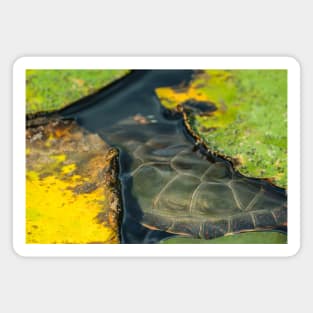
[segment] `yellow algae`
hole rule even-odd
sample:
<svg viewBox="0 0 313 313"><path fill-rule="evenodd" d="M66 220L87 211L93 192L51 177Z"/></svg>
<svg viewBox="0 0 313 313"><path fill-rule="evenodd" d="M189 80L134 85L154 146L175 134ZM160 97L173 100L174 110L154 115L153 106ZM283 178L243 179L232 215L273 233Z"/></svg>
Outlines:
<svg viewBox="0 0 313 313"><path fill-rule="evenodd" d="M102 209L106 201L103 188L98 188L89 193L79 194L75 194L72 189L76 186L76 182L72 180L65 181L54 176L50 176L40 179L37 173L28 170L27 174L26 185L26 242L46 244L51 243L90 243L94 242L101 243L117 243L116 235L111 227L98 223L96 217Z"/></svg>
<svg viewBox="0 0 313 313"><path fill-rule="evenodd" d="M73 163L62 167L62 172L63 174L67 174L73 172L76 168L76 164Z"/></svg>
<svg viewBox="0 0 313 313"><path fill-rule="evenodd" d="M54 139L53 133L52 135L51 133L45 143L45 145L47 148L51 147L51 143Z"/></svg>
<svg viewBox="0 0 313 313"><path fill-rule="evenodd" d="M206 91L210 88L210 84L214 84L214 87L219 83L223 83L228 85L229 89L230 97L236 91L233 86L232 81L232 75L227 71L215 70L208 72L199 75L186 87L180 88L164 87L156 88L156 93L159 98L164 106L170 109L174 108L179 105L189 100L202 101L210 102L223 109L223 104L224 98L222 99L220 95L220 91L215 88L211 88L210 92ZM206 89L202 88L204 85Z"/></svg>
<svg viewBox="0 0 313 313"><path fill-rule="evenodd" d="M66 155L64 154L61 154L57 155L51 155L50 158L54 159L58 162L60 163L65 161L66 159Z"/></svg>
<svg viewBox="0 0 313 313"><path fill-rule="evenodd" d="M26 243L50 244L55 243L71 243L75 244L94 243L119 243L118 226L118 217L119 207L111 205L118 195L113 193L114 188L106 185L116 178L110 175L110 164L107 146L98 135L92 135L78 127L75 122L61 121L55 121L39 127L28 128L26 134ZM52 143L48 149L46 145L48 140Z"/></svg>
<svg viewBox="0 0 313 313"><path fill-rule="evenodd" d="M39 176L39 174L37 172L33 171L27 171L26 176L27 179L31 181L36 180L38 180Z"/></svg>
<svg viewBox="0 0 313 313"><path fill-rule="evenodd" d="M71 177L73 182L84 181L88 181L91 180L87 177L82 177L79 175L74 175Z"/></svg>
<svg viewBox="0 0 313 313"><path fill-rule="evenodd" d="M199 101L208 101L208 97L203 93L195 89L193 85L191 85L187 88L185 88L181 90L176 90L172 88L168 87L161 87L156 89L157 96L159 97L162 102L162 104L166 107L170 109L174 108L178 105L190 99L196 100Z"/></svg>

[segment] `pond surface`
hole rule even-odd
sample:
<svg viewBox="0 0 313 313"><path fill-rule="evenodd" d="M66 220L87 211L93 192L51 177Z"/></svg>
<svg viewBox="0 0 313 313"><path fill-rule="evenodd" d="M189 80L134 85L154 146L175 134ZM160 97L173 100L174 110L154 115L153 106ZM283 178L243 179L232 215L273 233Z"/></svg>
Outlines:
<svg viewBox="0 0 313 313"><path fill-rule="evenodd" d="M232 165L227 161L217 157L213 157L202 147L197 147L194 140L188 133L180 116L171 114L161 106L154 89L163 86L172 86L187 84L195 73L189 70L138 70L94 95L88 97L61 111L62 117L75 119L77 123L89 130L99 134L105 141L119 150L120 154L119 160L123 213L120 230L122 243L155 243L174 234L209 239L219 237L229 233L259 229L274 229L286 231L287 219L287 198L285 190L277 188L265 181L243 177L234 171Z"/></svg>

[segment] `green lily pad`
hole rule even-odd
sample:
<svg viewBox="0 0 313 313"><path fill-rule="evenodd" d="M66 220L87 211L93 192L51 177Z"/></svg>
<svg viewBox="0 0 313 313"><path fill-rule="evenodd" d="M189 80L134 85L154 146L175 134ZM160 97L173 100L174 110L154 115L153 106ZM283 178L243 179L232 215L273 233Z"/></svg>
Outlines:
<svg viewBox="0 0 313 313"><path fill-rule="evenodd" d="M287 237L284 233L269 231L265 232L250 232L237 234L218 238L209 240L191 238L183 237L174 237L164 240L159 243L164 244L287 244Z"/></svg>
<svg viewBox="0 0 313 313"><path fill-rule="evenodd" d="M128 70L34 70L30 69L26 71L26 113L34 113L44 111L51 111L59 109L75 101L96 91L128 73Z"/></svg>
<svg viewBox="0 0 313 313"><path fill-rule="evenodd" d="M259 178L267 178L280 187L287 188L287 70L206 70L195 78L188 87L184 89L160 88L156 90L158 96L165 107L172 108L189 100L211 103L216 107L215 111L205 115L199 115L195 114L190 116L190 122L193 129L203 138L210 150L231 158L236 168L244 175Z"/></svg>

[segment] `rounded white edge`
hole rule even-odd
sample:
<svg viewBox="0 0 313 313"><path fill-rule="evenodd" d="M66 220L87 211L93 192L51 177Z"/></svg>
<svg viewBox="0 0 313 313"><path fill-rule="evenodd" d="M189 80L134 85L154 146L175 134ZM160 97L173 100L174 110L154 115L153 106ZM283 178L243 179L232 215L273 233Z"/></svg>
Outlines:
<svg viewBox="0 0 313 313"><path fill-rule="evenodd" d="M228 257L232 258L251 257L271 258L290 257L294 257L300 252L300 245L294 246L290 246L287 244L260 244L256 245L252 244L230 245L192 245L188 244L168 245L135 244L127 245L99 245L77 244L74 245L60 244L53 245L49 244L26 244L14 243L13 249L16 254L21 257L105 257L116 258L125 257L129 258L144 257L155 257L170 258L177 257L188 258L195 257L199 258L216 257L221 258Z"/></svg>
<svg viewBox="0 0 313 313"><path fill-rule="evenodd" d="M31 62L31 59L37 59L33 57L22 56L15 59L12 66L13 68L13 74L20 70L21 70L25 69L28 62Z"/></svg>
<svg viewBox="0 0 313 313"><path fill-rule="evenodd" d="M301 64L300 59L299 61L296 57L292 56L284 56L286 57L282 57L287 60L286 61L289 66L294 68L300 71L301 71Z"/></svg>
<svg viewBox="0 0 313 313"><path fill-rule="evenodd" d="M15 254L19 257L27 257L30 255L27 252L27 247L25 243L26 248L25 246L25 248L21 247L21 245L16 241L18 240L14 234L13 235L13 240L12 249Z"/></svg>
<svg viewBox="0 0 313 313"><path fill-rule="evenodd" d="M298 245L296 245L290 248L290 251L288 255L286 255L286 257L293 258L297 256L301 251L302 245L301 247L301 243L299 240Z"/></svg>
<svg viewBox="0 0 313 313"><path fill-rule="evenodd" d="M241 68L245 69L254 68L266 69L285 68L292 73L293 88L295 88L295 93L300 95L300 80L301 62L292 56L258 57L39 57L23 56L17 58L13 64L13 153L17 146L16 139L24 137L18 133L17 129L23 130L24 125L17 122L16 114L22 117L21 110L17 110L18 105L24 102L21 91L25 91L25 87L21 85L25 78L25 69L30 68L42 69L81 68L105 68L111 69L128 68L145 68L158 69L163 63L170 69L189 68ZM300 229L300 219L297 220L297 226L293 228L292 238L288 235L292 242L285 245L255 245L240 247L231 245L206 249L189 245L174 245L179 247L174 247L170 244L167 248L155 249L156 245L129 245L114 247L91 245L59 245L25 244L24 215L20 210L21 201L14 201L15 186L14 182L23 178L15 167L20 159L19 155L13 155L13 250L19 257L171 257L290 257L296 257L301 250ZM21 183L25 185L25 178ZM16 90L21 93L16 95ZM298 101L300 106L300 97ZM14 129L16 124L18 128Z"/></svg>

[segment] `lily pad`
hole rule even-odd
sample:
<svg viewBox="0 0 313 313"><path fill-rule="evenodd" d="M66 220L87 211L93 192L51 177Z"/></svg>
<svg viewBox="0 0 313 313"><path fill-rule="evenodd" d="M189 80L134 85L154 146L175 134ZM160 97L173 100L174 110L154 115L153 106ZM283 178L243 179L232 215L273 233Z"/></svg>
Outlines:
<svg viewBox="0 0 313 313"><path fill-rule="evenodd" d="M283 188L287 188L287 70L207 70L196 76L189 86L181 86L177 88L171 88L165 87L156 89L156 93L165 107L172 109L180 105L192 102L207 103L210 107L214 106L214 110L208 110L208 114L189 114L189 121L193 129L203 138L210 150L231 159L235 167L244 175L259 178L267 178L275 184Z"/></svg>
<svg viewBox="0 0 313 313"><path fill-rule="evenodd" d="M119 243L118 226L118 219L120 207L115 165L117 152L105 144L98 135L92 134L79 127L74 121L47 120L45 125L29 127L26 131L26 242L43 244L60 243Z"/></svg>
<svg viewBox="0 0 313 313"><path fill-rule="evenodd" d="M277 232L271 232L269 231L263 232L251 232L243 233L222 237L217 238L209 240L199 239L185 237L173 237L162 241L159 243L166 244L287 244L287 235L283 233Z"/></svg>
<svg viewBox="0 0 313 313"><path fill-rule="evenodd" d="M129 73L129 70L36 70L30 69L26 71L26 113L34 113L44 111L51 111L59 109L83 97L95 92L101 88Z"/></svg>

